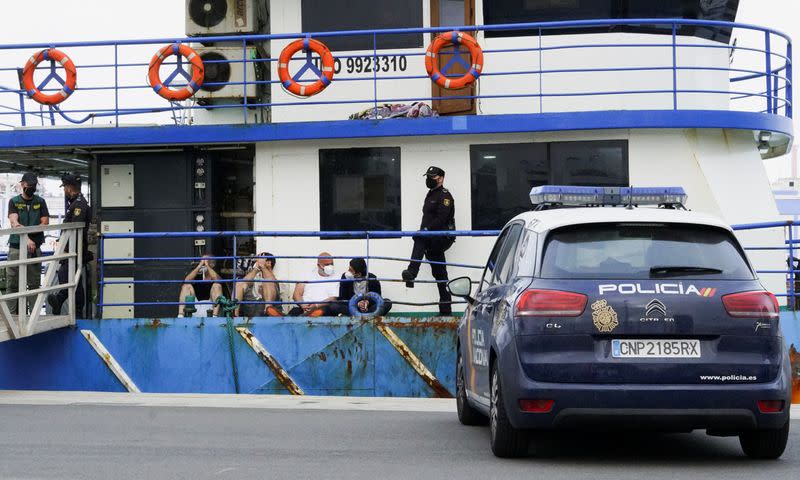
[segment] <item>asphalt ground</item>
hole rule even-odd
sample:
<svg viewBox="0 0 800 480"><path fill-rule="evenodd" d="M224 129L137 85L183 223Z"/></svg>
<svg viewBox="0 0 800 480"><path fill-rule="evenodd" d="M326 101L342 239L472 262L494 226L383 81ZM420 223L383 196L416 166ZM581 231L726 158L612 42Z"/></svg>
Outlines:
<svg viewBox="0 0 800 480"><path fill-rule="evenodd" d="M680 478L769 479L796 478L800 471L800 412L793 412L792 431L786 453L778 461L752 461L742 455L737 438L716 438L697 432L691 434L589 433L545 436L526 459L497 460L489 451L487 427L461 427L455 415L452 400L307 398L252 396L89 394L0 392L0 479L28 478L91 479L138 478L166 479L241 478L341 478L352 479L409 478L675 479Z"/></svg>

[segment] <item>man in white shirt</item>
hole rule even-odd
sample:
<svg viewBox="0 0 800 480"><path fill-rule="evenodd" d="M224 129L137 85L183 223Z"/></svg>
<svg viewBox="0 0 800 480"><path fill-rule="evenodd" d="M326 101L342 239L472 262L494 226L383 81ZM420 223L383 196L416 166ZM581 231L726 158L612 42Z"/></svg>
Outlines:
<svg viewBox="0 0 800 480"><path fill-rule="evenodd" d="M307 282L297 282L292 298L298 305L290 310L289 315L296 316L300 315L313 316L321 316L327 314L330 305L337 300L339 292L339 284L331 254L327 252L321 252L318 256L318 260L315 267L306 277Z"/></svg>

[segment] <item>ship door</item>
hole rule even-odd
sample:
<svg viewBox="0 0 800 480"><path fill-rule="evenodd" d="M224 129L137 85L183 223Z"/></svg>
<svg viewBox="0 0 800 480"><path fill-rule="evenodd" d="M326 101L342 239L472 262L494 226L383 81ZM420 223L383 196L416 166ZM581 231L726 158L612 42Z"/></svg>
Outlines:
<svg viewBox="0 0 800 480"><path fill-rule="evenodd" d="M475 25L475 0L431 0L431 27L448 26ZM475 96L476 92L475 84L456 90L443 89L431 81L432 88L433 106L441 115L463 115L476 113L476 103L474 98L436 99L444 97L464 97ZM449 53L455 52L453 48L449 47L441 50L438 60L440 69L443 69L452 57ZM456 61L446 73L453 75L466 73L467 69ZM469 54L466 48L461 47L461 55L468 58Z"/></svg>

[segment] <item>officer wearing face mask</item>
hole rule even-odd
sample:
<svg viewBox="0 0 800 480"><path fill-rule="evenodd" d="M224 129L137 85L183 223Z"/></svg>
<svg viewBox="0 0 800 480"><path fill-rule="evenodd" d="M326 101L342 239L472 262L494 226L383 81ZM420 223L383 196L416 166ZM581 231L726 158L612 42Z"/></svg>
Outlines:
<svg viewBox="0 0 800 480"><path fill-rule="evenodd" d="M22 194L15 196L9 201L8 210L8 217L12 228L16 228L43 225L49 225L49 213L45 199L35 194L38 183L37 176L31 172L26 172L22 177L20 184ZM27 258L41 257L40 247L44 240L44 232L28 234L25 245L20 245L20 235L10 234L8 260L19 260L20 248L27 248ZM41 264L37 263L27 264L27 283L28 291L39 288L41 281ZM9 294L18 292L19 267L7 267L6 272L7 284L6 293ZM18 314L18 302L14 300L7 302L11 314ZM35 297L28 297L28 308L32 309Z"/></svg>
<svg viewBox="0 0 800 480"><path fill-rule="evenodd" d="M81 192L81 177L71 174L65 174L62 178L62 185L68 206L64 219L64 223L81 222L88 224L91 218L91 212L90 207ZM68 296L68 291L65 289L49 295L47 299L53 314L60 314L64 302ZM83 308L85 301L85 291L83 286L85 273L76 288L75 302L77 318L83 317ZM62 260L57 273L59 284L68 283L69 265L68 260ZM82 257L84 265L92 260L88 251L87 232L87 227L83 228L82 235Z"/></svg>
<svg viewBox="0 0 800 480"><path fill-rule="evenodd" d="M329 314L331 304L337 300L339 292L339 286L333 260L329 252L321 252L318 256L316 267L307 274L304 282L297 283L292 297L298 305L290 310L289 315L294 316L300 315L313 316L319 316Z"/></svg>
<svg viewBox="0 0 800 480"><path fill-rule="evenodd" d="M429 191L425 198L422 210L423 214L420 230L433 231L455 230L453 196L443 185L445 174L444 170L435 166L430 166L425 173L425 181ZM411 257L412 259L407 269L402 272L402 277L408 287L413 287L413 282L419 272L421 260L424 254L428 261L445 262L445 251L451 247L455 240L455 236L442 236L436 237L424 236L415 236ZM433 277L438 281L437 286L440 299L439 310L441 315L450 315L452 311L450 303L451 296L446 287L446 281L448 277L446 266L442 264L430 264Z"/></svg>

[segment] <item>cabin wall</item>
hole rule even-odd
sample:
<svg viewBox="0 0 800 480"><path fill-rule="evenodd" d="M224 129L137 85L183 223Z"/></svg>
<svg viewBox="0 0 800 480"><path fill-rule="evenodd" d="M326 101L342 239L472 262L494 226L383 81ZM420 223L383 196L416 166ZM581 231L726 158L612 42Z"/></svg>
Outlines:
<svg viewBox="0 0 800 480"><path fill-rule="evenodd" d="M482 135L416 138L397 137L356 140L329 140L309 142L267 142L257 144L255 163L255 229L260 230L292 230L315 231L320 229L320 187L319 168L319 149L356 147L401 147L401 218L403 230L418 230L421 215L422 201L426 193L422 175L429 165L434 164L447 171L445 185L454 196L457 229L471 229L471 181L469 144L598 140L628 140L630 183L635 186L680 185L688 191L688 208L720 216L731 224L774 220L778 215L760 157L747 132L715 130L624 130L557 132L534 134ZM321 240L317 238L260 238L257 249L279 255L315 255L325 250L335 256L358 256L367 254L364 240ZM493 243L492 238L460 238L447 253L448 261L469 264L484 264ZM412 302L434 301L437 297L434 285L419 284L412 290L398 282L383 284L385 297ZM371 240L369 252L371 256L409 257L411 249L411 238ZM299 279L315 266L315 260L279 260L277 270L278 279ZM780 229L772 231L742 232L738 234L746 245L779 245L783 239ZM377 259L370 264L370 270L382 278L398 278L407 263ZM758 268L779 269L783 254L772 252L748 252ZM785 289L781 275L764 275L765 286L777 293ZM480 270L449 268L450 279L465 274L479 279ZM396 311L434 311L435 306L417 308L397 306ZM336 260L337 273L341 274L347 267L347 260ZM432 280L429 268L423 266L419 279ZM287 298L293 285L286 285L283 294Z"/></svg>

